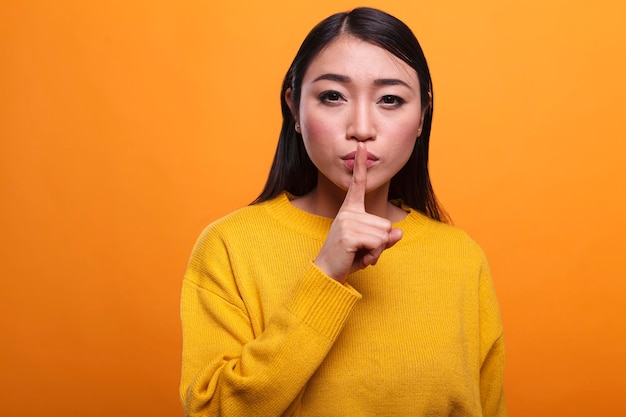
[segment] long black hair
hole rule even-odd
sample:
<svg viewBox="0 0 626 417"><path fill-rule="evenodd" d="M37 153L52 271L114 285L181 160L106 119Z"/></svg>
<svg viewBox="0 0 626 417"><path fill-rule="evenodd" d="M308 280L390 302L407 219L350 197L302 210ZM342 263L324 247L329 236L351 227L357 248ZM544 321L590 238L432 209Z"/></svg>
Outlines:
<svg viewBox="0 0 626 417"><path fill-rule="evenodd" d="M265 187L253 204L272 199L284 191L297 196L305 195L316 187L318 171L306 152L301 136L295 129L295 119L286 101L285 93L290 88L294 112L298 113L303 78L311 62L329 43L342 34L348 34L383 48L404 61L416 71L419 78L421 102L426 106L421 135L417 139L411 156L403 168L391 179L388 200L401 199L406 205L439 221L449 221L448 216L437 201L431 183L428 168L428 156L434 97L430 72L420 44L408 26L396 18L380 10L364 7L330 16L315 26L307 36L300 47L284 79L280 95L283 121L276 152ZM414 117L421 117L420 113Z"/></svg>

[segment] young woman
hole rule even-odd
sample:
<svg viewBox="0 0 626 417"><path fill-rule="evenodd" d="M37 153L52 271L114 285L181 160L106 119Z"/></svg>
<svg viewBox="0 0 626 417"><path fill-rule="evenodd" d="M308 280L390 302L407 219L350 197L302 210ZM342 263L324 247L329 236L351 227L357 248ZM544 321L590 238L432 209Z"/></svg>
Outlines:
<svg viewBox="0 0 626 417"><path fill-rule="evenodd" d="M428 148L433 106L433 90L425 56L410 29L394 17L374 9L360 8L331 16L317 25L304 41L285 77L282 92L283 123L277 150L266 186L255 203L211 224L200 237L191 256L182 291L183 360L180 396L187 416L506 416L503 391L504 351L501 320L489 271L483 252L465 233L445 223L447 217L435 200L428 173Z"/></svg>

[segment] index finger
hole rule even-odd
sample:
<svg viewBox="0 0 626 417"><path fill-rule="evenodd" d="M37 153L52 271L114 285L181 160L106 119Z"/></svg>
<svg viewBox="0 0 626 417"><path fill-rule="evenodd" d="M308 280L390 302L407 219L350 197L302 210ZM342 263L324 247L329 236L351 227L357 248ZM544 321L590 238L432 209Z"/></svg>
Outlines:
<svg viewBox="0 0 626 417"><path fill-rule="evenodd" d="M367 181L367 150L365 144L362 142L357 142L357 146L354 163L352 181L347 191L344 201L343 206L348 206L365 210L365 202L364 204Z"/></svg>

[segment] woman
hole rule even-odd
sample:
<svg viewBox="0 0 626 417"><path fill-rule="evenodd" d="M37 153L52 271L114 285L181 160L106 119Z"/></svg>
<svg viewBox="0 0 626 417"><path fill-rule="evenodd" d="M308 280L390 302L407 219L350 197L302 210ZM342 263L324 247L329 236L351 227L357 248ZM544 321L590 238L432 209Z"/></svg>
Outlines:
<svg viewBox="0 0 626 417"><path fill-rule="evenodd" d="M283 120L277 151L265 189L254 203L210 225L199 238L191 257L182 290L183 356L181 399L187 416L225 415L294 416L506 416L503 391L504 351L501 320L484 252L463 232L447 224L432 190L427 167L433 96L429 71L418 41L403 23L382 11L360 8L331 16L317 25L304 41L287 74L281 91Z"/></svg>

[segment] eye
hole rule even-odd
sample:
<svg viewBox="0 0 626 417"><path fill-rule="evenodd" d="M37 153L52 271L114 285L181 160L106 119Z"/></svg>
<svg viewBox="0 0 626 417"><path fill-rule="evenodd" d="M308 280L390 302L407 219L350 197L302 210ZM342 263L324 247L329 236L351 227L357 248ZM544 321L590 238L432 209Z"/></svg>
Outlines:
<svg viewBox="0 0 626 417"><path fill-rule="evenodd" d="M397 96L393 95L386 95L381 98L379 102L385 106L386 107L398 107L402 106L405 102L406 101Z"/></svg>
<svg viewBox="0 0 626 417"><path fill-rule="evenodd" d="M319 96L319 100L323 103L335 104L343 100L344 100L344 98L341 93L335 91L329 90L331 91L326 91L320 94Z"/></svg>

